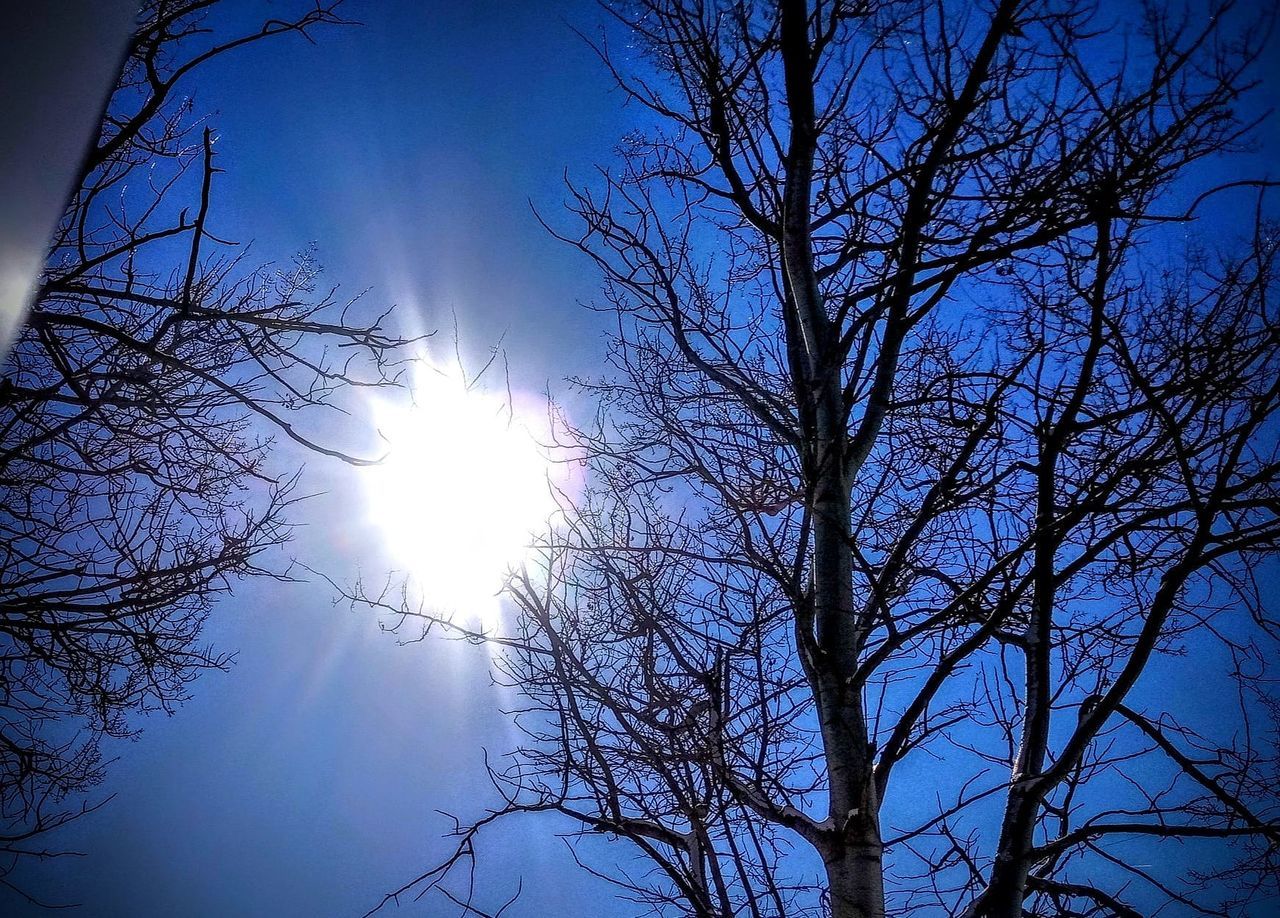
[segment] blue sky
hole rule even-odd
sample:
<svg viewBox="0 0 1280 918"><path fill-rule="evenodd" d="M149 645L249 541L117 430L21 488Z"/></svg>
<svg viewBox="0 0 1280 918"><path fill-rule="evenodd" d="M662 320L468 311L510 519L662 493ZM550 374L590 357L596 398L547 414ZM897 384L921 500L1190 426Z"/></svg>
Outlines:
<svg viewBox="0 0 1280 918"><path fill-rule="evenodd" d="M534 219L529 203L556 219L566 172L585 178L634 124L599 63L570 25L590 31L601 15L588 0L445 2L350 0L348 13L363 26L325 31L315 47L295 40L266 43L208 68L192 88L220 135L215 232L254 245L252 261L282 260L314 242L329 281L377 306L395 302L410 325L440 331L443 344L456 314L464 351L477 358L502 338L515 383L534 391L600 365L601 320L576 304L598 291L598 275L582 257L549 237ZM205 675L176 717L147 717L140 740L111 747L118 760L101 795L116 795L101 811L69 828L56 841L87 856L55 861L24 874L30 888L47 898L85 903L83 917L357 915L449 849L439 808L467 818L493 799L481 769L484 749L501 754L515 739L501 710L511 699L490 684L485 650L437 639L401 647L371 616L335 607L327 584L247 583L216 609L206 637L239 656L231 673ZM522 876L526 888L518 914L588 916L631 913L610 900L611 889L576 869L547 822L529 819L494 835L484 854L498 899ZM311 456L304 487L323 493L309 504L293 552L341 577L380 565L379 531L353 507L356 473ZM0 891L0 914L45 914ZM238 0L230 15L255 16L263 0ZM413 914L451 914L441 903ZM601 858L625 852L598 844ZM306 458L284 449L281 462Z"/></svg>

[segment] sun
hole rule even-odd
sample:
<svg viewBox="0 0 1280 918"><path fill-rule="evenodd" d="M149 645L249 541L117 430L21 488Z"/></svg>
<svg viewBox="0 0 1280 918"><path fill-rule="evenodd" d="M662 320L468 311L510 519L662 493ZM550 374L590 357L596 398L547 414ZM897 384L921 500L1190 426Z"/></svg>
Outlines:
<svg viewBox="0 0 1280 918"><path fill-rule="evenodd" d="M424 361L415 370L412 406L375 405L375 420L390 449L384 461L366 471L367 507L397 563L407 572L428 606L440 612L457 613L490 626L497 622L498 595L508 571L525 557L537 532L546 530L558 510L553 487L555 469L534 433L538 426L529 415L522 415L508 392L500 397Z"/></svg>

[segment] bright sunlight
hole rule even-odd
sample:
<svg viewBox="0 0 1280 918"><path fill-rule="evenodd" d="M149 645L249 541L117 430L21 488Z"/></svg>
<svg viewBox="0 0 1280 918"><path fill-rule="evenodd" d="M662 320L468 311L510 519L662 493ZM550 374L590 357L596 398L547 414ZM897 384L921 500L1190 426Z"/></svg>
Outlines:
<svg viewBox="0 0 1280 918"><path fill-rule="evenodd" d="M416 583L429 607L475 617L485 626L496 624L499 592L507 572L523 558L535 533L548 525L557 508L549 483L553 466L532 432L538 427L504 392L502 397L424 362L415 373L413 406L377 405L377 426L389 443L390 453L383 463L368 470L369 509L386 536L392 553Z"/></svg>

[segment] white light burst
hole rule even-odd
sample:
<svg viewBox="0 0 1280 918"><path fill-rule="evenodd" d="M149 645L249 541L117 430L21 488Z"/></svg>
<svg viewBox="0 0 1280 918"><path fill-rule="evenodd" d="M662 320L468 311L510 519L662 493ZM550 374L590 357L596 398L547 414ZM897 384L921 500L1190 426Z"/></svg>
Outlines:
<svg viewBox="0 0 1280 918"><path fill-rule="evenodd" d="M523 559L536 532L546 529L558 508L550 485L552 465L532 432L538 428L507 399L467 384L461 377L422 363L415 374L413 406L376 405L376 421L391 450L383 463L367 471L368 509L386 537L392 554L410 575L430 608L476 618L485 625L495 624L498 610L496 595L508 570Z"/></svg>

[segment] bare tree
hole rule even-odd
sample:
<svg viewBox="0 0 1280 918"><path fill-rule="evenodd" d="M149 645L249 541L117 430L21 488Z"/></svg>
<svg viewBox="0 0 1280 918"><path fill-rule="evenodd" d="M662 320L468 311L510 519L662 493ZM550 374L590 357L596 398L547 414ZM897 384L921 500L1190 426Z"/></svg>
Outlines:
<svg viewBox="0 0 1280 918"><path fill-rule="evenodd" d="M599 49L629 99L653 115L654 127L627 139L619 167L571 197L582 233L561 234L598 264L616 326L608 374L581 384L602 406L595 423L568 426L562 446L587 462L592 486L510 589L518 614L506 632L482 635L423 606L355 591L354 600L505 648L498 668L523 695L527 744L491 774L504 802L480 822L459 826L455 855L388 898L438 889L477 915L482 907L449 883L474 860L476 832L511 814L556 811L584 832L627 839L648 867L603 870L653 913L722 916L941 914L980 916L1149 914L1171 902L1181 913L1242 914L1252 899L1278 895L1277 717L1264 664L1279 635L1257 573L1280 541L1276 231L1257 202L1217 249L1198 239L1203 202L1248 180L1214 187L1198 162L1243 148L1252 129L1234 111L1267 31L1221 2L1176 12L1155 4L1118 11L1073 0L696 2L637 0L608 7L626 33L624 54ZM1186 701L1188 683L1217 697L1211 718ZM1165 843L1206 846L1170 862Z"/></svg>
<svg viewBox="0 0 1280 918"><path fill-rule="evenodd" d="M298 423L314 427L348 387L394 385L401 339L383 329L383 321L317 287L318 267L309 255L286 267L255 267L217 234L215 134L197 114L187 90L193 74L208 62L264 39L301 35L344 22L334 4L314 4L232 35L230 19L213 17L214 0L154 0L144 5L100 135L82 164L71 201L57 230L31 313L0 378L0 847L0 883L23 855L47 856L37 836L77 815L76 796L102 778L101 738L131 733L133 712L172 708L199 670L226 666L229 657L200 643L201 627L215 599L243 576L287 576L265 557L287 539L295 475L269 466L270 442L281 433L309 450L355 463L367 461L325 445Z"/></svg>

